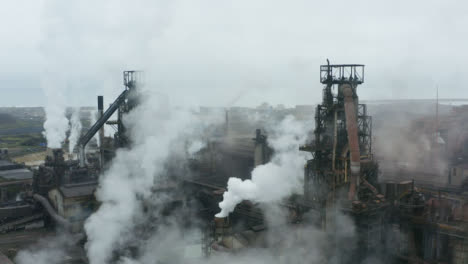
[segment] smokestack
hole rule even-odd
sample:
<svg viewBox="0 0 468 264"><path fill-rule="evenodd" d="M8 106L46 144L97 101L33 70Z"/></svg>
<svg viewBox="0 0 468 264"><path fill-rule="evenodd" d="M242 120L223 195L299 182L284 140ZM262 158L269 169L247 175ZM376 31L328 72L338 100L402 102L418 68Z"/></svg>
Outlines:
<svg viewBox="0 0 468 264"><path fill-rule="evenodd" d="M256 136L254 140L255 141L254 158L254 165L257 166L261 165L266 163L265 158L265 136L261 134L261 130L260 129L256 129Z"/></svg>
<svg viewBox="0 0 468 264"><path fill-rule="evenodd" d="M56 181L55 183L57 187L61 185L62 184L62 180L65 168L65 162L63 149L59 148L48 148L46 153L47 153L45 158L44 165L49 167L53 167L54 172L56 177Z"/></svg>
<svg viewBox="0 0 468 264"><path fill-rule="evenodd" d="M98 114L100 119L103 115L103 104L104 106L103 96L98 96ZM104 127L103 125L100 129L99 134L101 144L102 144L104 136Z"/></svg>
<svg viewBox="0 0 468 264"><path fill-rule="evenodd" d="M104 125L102 125L99 131L99 138L100 146L99 144L100 156L100 166L102 169L103 163L103 151L104 133ZM97 97L98 101L98 115L99 115L98 119L102 118L103 114L103 104L104 106L103 96L99 96Z"/></svg>
<svg viewBox="0 0 468 264"><path fill-rule="evenodd" d="M47 148L46 151L46 157L50 157L50 159L55 160L55 159L57 155L57 153L62 152L62 149L60 148Z"/></svg>
<svg viewBox="0 0 468 264"><path fill-rule="evenodd" d="M229 113L228 111L230 110L226 109L225 110L225 135L228 136L229 132Z"/></svg>

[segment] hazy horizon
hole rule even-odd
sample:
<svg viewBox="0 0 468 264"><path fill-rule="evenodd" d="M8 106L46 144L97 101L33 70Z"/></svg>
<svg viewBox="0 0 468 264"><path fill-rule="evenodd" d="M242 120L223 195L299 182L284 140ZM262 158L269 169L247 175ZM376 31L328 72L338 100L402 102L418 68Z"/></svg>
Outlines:
<svg viewBox="0 0 468 264"><path fill-rule="evenodd" d="M319 66L329 59L332 64L349 63L365 64L365 83L358 88L361 100L415 98L435 98L439 86L439 98L468 98L468 91L462 86L468 79L464 65L468 55L463 50L468 42L465 13L468 5L457 1L404 1L378 2L369 0L353 2L293 1L284 2L268 1L237 1L233 2L213 1L140 1L133 3L122 1L93 1L65 2L54 0L21 0L6 3L0 12L2 23L0 49L2 60L0 71L0 106L44 106L46 100L43 90L46 81L60 83L59 87L65 94L66 105L93 105L97 94L114 99L122 89L122 70L145 69L151 87L168 95L174 104L186 104L216 106L256 106L265 101L289 106L316 103L320 101Z"/></svg>

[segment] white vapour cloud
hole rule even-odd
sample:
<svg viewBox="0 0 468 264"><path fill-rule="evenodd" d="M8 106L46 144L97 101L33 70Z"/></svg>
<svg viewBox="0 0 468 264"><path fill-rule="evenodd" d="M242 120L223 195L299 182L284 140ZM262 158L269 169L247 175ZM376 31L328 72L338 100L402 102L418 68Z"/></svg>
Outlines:
<svg viewBox="0 0 468 264"><path fill-rule="evenodd" d="M293 193L300 192L301 182L303 178L303 170L306 159L306 153L299 151L299 146L305 143L308 132L307 127L302 123L297 121L291 116L287 116L281 123L274 127L273 134L268 140L270 146L274 149L275 153L270 162L266 164L258 166L252 171L251 179L243 180L236 178L230 178L228 181L227 190L223 195L223 200L219 205L221 210L215 217L225 217L232 212L237 204L244 200L250 200L256 202L272 202L280 200Z"/></svg>
<svg viewBox="0 0 468 264"><path fill-rule="evenodd" d="M43 90L46 96L46 100L47 100L45 109L46 119L44 123L44 129L45 129L43 133L46 138L47 142L47 146L50 148L61 148L62 144L66 137L66 133L68 129L68 120L65 115L66 107L66 103L65 98L62 91L63 91L64 87L60 86L55 83L51 82L43 82Z"/></svg>
<svg viewBox="0 0 468 264"><path fill-rule="evenodd" d="M98 112L97 110L94 110L89 112L90 114L90 126L94 125L95 124L97 120ZM95 134L94 138L96 141L99 148L101 145L99 134L100 133L96 133L96 136Z"/></svg>
<svg viewBox="0 0 468 264"><path fill-rule="evenodd" d="M197 130L197 119L190 111L182 109L171 109L167 102L156 95L146 95L145 101L123 119L129 130L132 143L132 148L118 150L116 156L108 170L100 177L100 183L97 193L97 198L101 205L98 211L91 215L84 226L89 240L86 246L88 258L91 264L98 264L107 263L115 249L125 245L132 236L131 231L137 224L137 219L142 216L143 201L148 200L151 194L151 188L163 180L166 173L166 163L174 151L185 152L179 150L179 145L184 145L185 141L180 139Z"/></svg>
<svg viewBox="0 0 468 264"><path fill-rule="evenodd" d="M355 227L352 219L338 211L329 211L331 219L328 223L328 230L324 230L312 224L308 215L303 216L306 218L301 225L282 224L279 228L269 228L256 234L256 242L248 247L231 253L214 253L208 258L200 257L201 249L200 244L195 245L194 241L200 240L202 234L196 234L193 229L189 229L185 226L176 225L171 221L167 224L162 225L158 232L154 235L139 248L143 254L138 259L124 258L121 264L143 264L166 263L197 264L215 264L219 263L234 264L259 263L291 264L310 263L314 264L329 263L341 263L344 258L348 257L357 245ZM277 221L271 218L278 218L279 214L266 214L266 222ZM281 207L282 213L288 213L286 208ZM198 245L199 251L193 249Z"/></svg>
<svg viewBox="0 0 468 264"><path fill-rule="evenodd" d="M63 263L65 256L66 258L67 248L72 245L73 239L65 234L59 236L46 238L39 240L37 244L28 249L19 251L15 259L15 263L20 264L58 264Z"/></svg>
<svg viewBox="0 0 468 264"><path fill-rule="evenodd" d="M196 140L190 144L187 150L189 155L192 156L206 146L207 145L203 142L199 140Z"/></svg>
<svg viewBox="0 0 468 264"><path fill-rule="evenodd" d="M70 126L69 147L69 153L73 153L73 151L76 145L81 134L82 126L80 118L80 108L76 108L75 110L74 108L70 121Z"/></svg>

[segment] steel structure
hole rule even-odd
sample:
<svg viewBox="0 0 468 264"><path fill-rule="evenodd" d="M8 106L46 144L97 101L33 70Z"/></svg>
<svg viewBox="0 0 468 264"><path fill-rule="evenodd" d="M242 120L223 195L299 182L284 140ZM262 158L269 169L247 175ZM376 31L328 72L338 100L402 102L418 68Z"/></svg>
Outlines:
<svg viewBox="0 0 468 264"><path fill-rule="evenodd" d="M88 130L86 134L81 137L78 143L79 150L80 166L86 166L85 155L85 148L88 142L94 137L97 132L101 130L104 125L114 113L118 110L118 130L115 139L118 146L123 146L128 142L128 138L125 135L125 128L122 122L123 114L128 112L136 105L137 101L135 92L136 88L140 83L140 77L143 73L139 71L124 71L123 76L125 89L109 107L98 119L94 125ZM98 97L98 107L102 112L102 97Z"/></svg>
<svg viewBox="0 0 468 264"><path fill-rule="evenodd" d="M327 61L326 65L320 65L320 82L324 84L322 103L317 106L315 116L316 126L314 132L314 140L308 145L304 146L302 150L311 152L313 157L306 165L304 179L304 201L312 208L317 208L320 214L321 225L324 230L335 227L334 210L338 209L350 215L355 222L360 246L351 256L340 256L342 264L360 260L369 252L379 250L385 225L384 218L387 206L385 199L372 184L375 183L378 170L377 163L373 162L372 149L372 118L368 115L366 105L360 104L357 92L357 87L364 82L364 65L356 64L348 64L332 65Z"/></svg>
<svg viewBox="0 0 468 264"><path fill-rule="evenodd" d="M349 200L358 200L358 191L362 169L360 164L372 161L372 146L371 133L372 119L367 114L366 105L358 104L357 85L364 83L364 65L356 64L348 64L332 65L328 64L320 66L320 82L325 85L322 92L323 98L322 103L317 106L315 116L316 126L314 132L315 139L308 145L301 148L312 153L313 158L307 162L305 173L304 195L306 200L316 203L322 208L326 208L328 203L335 200L339 189L348 189ZM323 216L325 222L325 212Z"/></svg>
<svg viewBox="0 0 468 264"><path fill-rule="evenodd" d="M127 134L126 129L123 123L123 116L134 108L138 103L138 98L136 92L137 88L142 86L143 75L143 71L125 71L123 74L123 83L125 87L125 90L129 91L129 93L125 100L120 104L118 108L117 131L114 136L116 147L126 147L129 143L129 139Z"/></svg>
<svg viewBox="0 0 468 264"><path fill-rule="evenodd" d="M355 84L356 85L364 83L364 65L360 64L350 64L330 65L327 59L327 65L320 65L320 80L322 84L330 85L336 84L340 85L346 82Z"/></svg>

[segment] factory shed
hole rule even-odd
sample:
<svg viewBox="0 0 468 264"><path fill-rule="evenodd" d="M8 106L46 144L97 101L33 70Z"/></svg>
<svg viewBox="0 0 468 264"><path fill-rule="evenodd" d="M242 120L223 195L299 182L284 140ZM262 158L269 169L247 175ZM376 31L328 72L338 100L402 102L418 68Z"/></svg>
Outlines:
<svg viewBox="0 0 468 264"><path fill-rule="evenodd" d="M32 171L29 170L25 168L18 168L20 169L16 169L0 171L0 179L4 180L5 181L12 181L25 180L32 179L33 174Z"/></svg>
<svg viewBox="0 0 468 264"><path fill-rule="evenodd" d="M18 194L22 191L29 189L28 186L30 186L32 181L33 175L32 171L27 169L21 164L14 163L8 160L0 160L0 203L10 202L16 200Z"/></svg>
<svg viewBox="0 0 468 264"><path fill-rule="evenodd" d="M20 164L12 163L11 161L7 160L0 160L0 171L10 170L14 169L18 169L24 167Z"/></svg>

